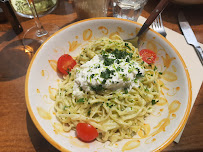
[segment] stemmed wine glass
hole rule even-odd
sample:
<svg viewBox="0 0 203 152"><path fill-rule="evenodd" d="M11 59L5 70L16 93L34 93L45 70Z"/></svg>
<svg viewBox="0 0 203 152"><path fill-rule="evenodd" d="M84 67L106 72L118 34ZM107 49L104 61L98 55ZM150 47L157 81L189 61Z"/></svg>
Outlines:
<svg viewBox="0 0 203 152"><path fill-rule="evenodd" d="M34 18L35 24L36 25L27 30L23 38L23 41L22 41L25 48L25 52L35 53L35 52L40 46L47 38L58 30L59 30L59 27L57 25L53 24L41 24L40 20L39 19L38 13L37 13L34 0L26 0Z"/></svg>

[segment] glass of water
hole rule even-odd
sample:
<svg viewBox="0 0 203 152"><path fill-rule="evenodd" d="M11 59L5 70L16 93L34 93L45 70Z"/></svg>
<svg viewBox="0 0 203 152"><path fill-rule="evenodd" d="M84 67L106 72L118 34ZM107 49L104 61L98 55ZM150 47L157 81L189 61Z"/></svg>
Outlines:
<svg viewBox="0 0 203 152"><path fill-rule="evenodd" d="M85 19L95 17L103 17L107 16L107 12L109 3L109 0L74 0L73 3L79 19Z"/></svg>
<svg viewBox="0 0 203 152"><path fill-rule="evenodd" d="M118 18L122 18L130 20L137 21L137 20L141 13L148 0L113 0L113 16Z"/></svg>

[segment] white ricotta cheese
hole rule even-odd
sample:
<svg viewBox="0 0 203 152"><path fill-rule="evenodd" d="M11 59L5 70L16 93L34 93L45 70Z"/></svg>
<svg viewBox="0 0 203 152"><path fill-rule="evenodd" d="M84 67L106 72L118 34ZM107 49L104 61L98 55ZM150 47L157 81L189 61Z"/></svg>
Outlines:
<svg viewBox="0 0 203 152"><path fill-rule="evenodd" d="M101 55L96 55L89 61L82 65L78 68L76 70L76 74L75 83L73 89L73 94L78 96L78 95L82 97L83 93L81 89L86 92L89 92L92 88L97 86L102 85L103 88L113 90L121 89L126 88L129 90L133 87L138 87L139 85L139 79L136 78L137 74L142 75L146 72L145 71L139 64L132 60L127 56L123 59L118 59L112 54L108 54L108 58L112 61L110 65L105 65L105 58Z"/></svg>

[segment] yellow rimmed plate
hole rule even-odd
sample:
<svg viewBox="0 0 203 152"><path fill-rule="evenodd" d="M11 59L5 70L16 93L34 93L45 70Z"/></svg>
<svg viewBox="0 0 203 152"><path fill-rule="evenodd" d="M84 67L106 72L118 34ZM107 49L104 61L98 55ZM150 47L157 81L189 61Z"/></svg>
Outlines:
<svg viewBox="0 0 203 152"><path fill-rule="evenodd" d="M154 111L145 121L145 126L143 130L139 130L136 136L131 139L125 139L114 144L110 144L109 142L103 143L96 141L89 143L82 142L75 137L75 130L68 133L63 131L61 124L57 120L55 116L54 105L54 101L50 99L56 91L58 84L61 80L56 67L58 58L65 53L67 53L74 57L78 55L88 42L95 40L101 37L107 37L111 38L115 34L120 35L124 40L135 36L141 26L140 24L132 21L121 19L104 17L106 18L94 18L80 21L63 28L53 35L45 42L42 45L35 54L29 66L26 77L25 90L26 102L29 113L34 123L40 132L53 146L62 151L71 151L75 152L80 151L86 152L95 151L100 152L105 151L139 151L137 152L157 151L162 150L170 144L180 132L186 122L189 114L191 103L191 98L192 94L191 89L191 82L187 68L181 56L172 44L159 34L152 30L150 30L143 35L140 50L144 48L153 50L157 53L158 59L156 62L157 69L163 73L159 82L161 86L161 99L154 107Z"/></svg>

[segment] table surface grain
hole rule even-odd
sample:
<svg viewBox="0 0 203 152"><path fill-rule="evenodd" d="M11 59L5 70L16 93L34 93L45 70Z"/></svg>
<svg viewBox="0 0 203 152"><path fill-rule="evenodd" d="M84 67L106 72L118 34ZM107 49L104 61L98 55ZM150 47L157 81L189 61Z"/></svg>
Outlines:
<svg viewBox="0 0 203 152"><path fill-rule="evenodd" d="M46 152L57 151L54 147L47 142L35 127L29 115L26 107L24 91L25 89L25 76L31 57L25 53L22 44L22 39L24 32L18 35L15 34L10 24L6 21L0 24L0 152ZM199 92L195 103L190 115L186 126L179 143L172 143L163 151L203 151L203 130L202 132L203 124L203 85ZM183 10L199 42L203 43L203 5L185 6L170 4L162 14L163 21L163 25L181 34L178 23L177 16L179 10ZM57 8L51 14L41 17L40 20L44 23L55 23L61 28L78 20L75 11L72 6L72 2L67 0L60 0ZM142 13L142 16L147 17L158 2L158 0L149 0ZM33 20L24 18L18 17L18 18L25 31L29 28L34 25ZM109 10L109 16L111 16L111 7Z"/></svg>

